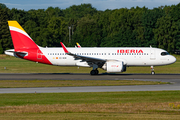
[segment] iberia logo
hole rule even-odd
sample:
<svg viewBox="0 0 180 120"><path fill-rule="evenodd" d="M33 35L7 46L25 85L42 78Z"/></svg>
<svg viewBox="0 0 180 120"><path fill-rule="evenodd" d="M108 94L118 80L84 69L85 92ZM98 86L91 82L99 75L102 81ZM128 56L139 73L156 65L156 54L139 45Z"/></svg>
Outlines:
<svg viewBox="0 0 180 120"><path fill-rule="evenodd" d="M111 67L119 67L119 65L111 65Z"/></svg>
<svg viewBox="0 0 180 120"><path fill-rule="evenodd" d="M141 50L135 49L121 49L116 51L118 52L116 53L143 53L143 50L139 49Z"/></svg>

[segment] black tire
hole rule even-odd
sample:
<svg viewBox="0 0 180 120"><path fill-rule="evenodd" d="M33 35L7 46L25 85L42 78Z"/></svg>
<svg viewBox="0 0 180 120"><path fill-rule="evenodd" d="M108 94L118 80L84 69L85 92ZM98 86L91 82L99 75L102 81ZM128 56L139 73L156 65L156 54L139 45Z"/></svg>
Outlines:
<svg viewBox="0 0 180 120"><path fill-rule="evenodd" d="M97 76L99 73L99 71L97 70L95 70Z"/></svg>
<svg viewBox="0 0 180 120"><path fill-rule="evenodd" d="M156 73L153 71L152 70L151 75L154 75Z"/></svg>
<svg viewBox="0 0 180 120"><path fill-rule="evenodd" d="M98 75L99 73L99 71L97 70L93 70L89 73L92 75Z"/></svg>
<svg viewBox="0 0 180 120"><path fill-rule="evenodd" d="M93 69L90 73L91 75L95 75L96 73L95 69L94 71Z"/></svg>

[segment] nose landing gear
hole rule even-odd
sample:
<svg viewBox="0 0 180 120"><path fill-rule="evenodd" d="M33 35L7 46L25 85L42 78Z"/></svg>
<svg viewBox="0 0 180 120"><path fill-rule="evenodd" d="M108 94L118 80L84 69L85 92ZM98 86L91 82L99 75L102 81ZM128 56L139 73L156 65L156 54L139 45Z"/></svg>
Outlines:
<svg viewBox="0 0 180 120"><path fill-rule="evenodd" d="M151 74L154 75L155 74L153 66L151 66Z"/></svg>

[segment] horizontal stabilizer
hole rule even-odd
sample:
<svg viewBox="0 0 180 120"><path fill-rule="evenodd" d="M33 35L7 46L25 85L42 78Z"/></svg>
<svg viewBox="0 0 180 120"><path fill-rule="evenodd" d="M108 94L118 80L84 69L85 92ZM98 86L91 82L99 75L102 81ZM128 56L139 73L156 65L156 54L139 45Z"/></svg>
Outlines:
<svg viewBox="0 0 180 120"><path fill-rule="evenodd" d="M5 53L7 55L18 57L22 58L23 57L28 55L28 53L26 52L20 52L16 51L18 52L14 51L14 49L9 49L11 50L6 50Z"/></svg>

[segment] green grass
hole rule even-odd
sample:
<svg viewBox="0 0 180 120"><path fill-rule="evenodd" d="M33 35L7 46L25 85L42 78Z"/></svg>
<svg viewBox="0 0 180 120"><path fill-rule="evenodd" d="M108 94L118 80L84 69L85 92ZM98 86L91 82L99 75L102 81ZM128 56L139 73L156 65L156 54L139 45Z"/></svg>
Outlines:
<svg viewBox="0 0 180 120"><path fill-rule="evenodd" d="M0 73L89 73L92 69L93 68L75 67L70 67L54 66L37 63L12 57L4 55L1 55L0 58ZM156 73L174 73L179 74L180 72L180 56L178 55L176 55L177 60L176 63L170 65L164 66L158 66L154 67ZM127 71L124 73L150 73L150 66L148 67L127 67ZM106 71L99 69L100 74L101 73L105 73ZM6 66L6 70L5 68Z"/></svg>
<svg viewBox="0 0 180 120"><path fill-rule="evenodd" d="M172 108L172 104L176 106L180 106L180 100L179 102L180 96L179 97L180 91L155 91L147 92L112 92L90 93L58 93L22 94L0 94L0 119L7 119L7 120L11 119L15 120L24 119L65 119L63 120L72 119L78 120L91 119L99 120L102 119L135 119L159 119L163 120L166 119L168 120L179 119L180 115L180 109L176 109Z"/></svg>
<svg viewBox="0 0 180 120"><path fill-rule="evenodd" d="M0 80L0 88L14 88L37 87L59 87L76 86L115 86L132 85L153 85L166 84L170 84L169 82L165 82L151 81L147 81L129 80Z"/></svg>
<svg viewBox="0 0 180 120"><path fill-rule="evenodd" d="M49 119L56 120L178 120L180 117L180 115L174 115L156 114L132 114L114 113L108 113L110 114L104 113L54 113L48 114L50 113L34 114L17 114L10 113L6 114L2 114L0 117L1 120L51 120Z"/></svg>
<svg viewBox="0 0 180 120"><path fill-rule="evenodd" d="M40 104L38 105L57 104L89 104L106 103L110 104L115 103L150 103L157 102L155 103L170 102L180 102L180 91L154 91L156 92L150 91L144 91L146 92L141 91L143 92L110 92L90 93L51 93L23 94L0 94L0 106L8 106L23 105Z"/></svg>

